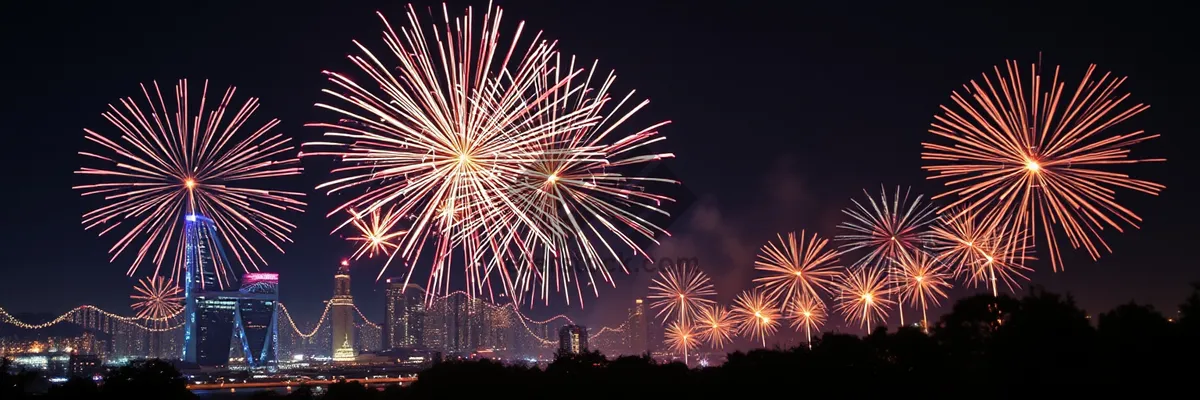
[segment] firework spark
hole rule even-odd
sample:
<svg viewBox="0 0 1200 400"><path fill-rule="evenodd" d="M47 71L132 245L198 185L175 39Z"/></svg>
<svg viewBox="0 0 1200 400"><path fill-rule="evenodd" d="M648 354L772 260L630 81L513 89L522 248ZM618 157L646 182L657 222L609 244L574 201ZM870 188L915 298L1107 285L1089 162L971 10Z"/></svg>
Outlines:
<svg viewBox="0 0 1200 400"><path fill-rule="evenodd" d="M739 334L752 339L759 338L764 348L766 337L776 333L779 325L780 313L768 294L757 287L739 294L734 300L734 304L730 311L735 315Z"/></svg>
<svg viewBox="0 0 1200 400"><path fill-rule="evenodd" d="M565 59L540 33L522 47L523 22L508 46L498 40L502 10L489 7L478 30L472 9L453 21L443 5L444 24L430 33L411 4L407 14L409 25L398 33L380 14L386 27L383 37L399 68L388 66L363 45L356 43L364 55L350 58L380 90L369 90L342 74L327 72L330 81L342 91L324 90L350 107L316 104L343 116L342 122L310 124L331 130L325 135L337 140L305 144L329 149L305 154L337 157L346 165L333 171L343 176L318 186L331 192L362 191L329 214L351 209L367 213L388 206L415 218L380 273L380 277L396 256L408 263L410 277L423 252L432 254L427 297L450 290L450 257L462 254L468 294L476 295L491 289L491 277L498 276L505 290L519 300L525 291L539 290L545 299L552 284L570 300L571 286L579 294L596 280L610 281L606 268L600 268L601 253L617 254L601 234L613 235L642 255L646 253L618 227L625 226L652 240L661 229L635 215L632 210L654 208L666 198L643 191L634 184L655 179L624 176L617 171L624 166L673 157L669 154L637 155L648 144L662 139L655 130L664 122L612 140L617 127L647 102L622 110L628 96L609 109L612 74L603 80L599 90L592 89L593 73ZM586 268L578 268L570 255L577 255ZM540 262L532 259L539 252L548 256ZM586 277L577 276L577 269L587 270Z"/></svg>
<svg viewBox="0 0 1200 400"><path fill-rule="evenodd" d="M922 312L922 328L928 333L927 309L931 303L935 306L940 305L940 300L949 297L945 291L952 286L948 281L951 276L947 271L947 267L942 263L924 252L915 252L907 255L897 262L900 266L900 273L894 276L898 293L899 307L906 301L915 307L919 307Z"/></svg>
<svg viewBox="0 0 1200 400"><path fill-rule="evenodd" d="M696 318L701 309L715 302L709 298L716 295L714 288L707 275L698 269L688 264L682 264L672 267L665 267L660 271L659 276L652 280L648 298L652 300L651 307L659 310L656 317L662 317L665 324L673 315L679 322L685 322Z"/></svg>
<svg viewBox="0 0 1200 400"><path fill-rule="evenodd" d="M998 284L1000 280L1014 293L1019 286L1017 279L1029 280L1024 273L1031 271L1025 264L1034 259L1030 241L1026 240L1028 233L1011 233L1012 225L999 214L982 215L976 210L968 210L960 207L943 214L939 222L931 230L931 248L937 255L937 260L953 269L952 277L964 279L971 286L988 285L994 296L998 294Z"/></svg>
<svg viewBox="0 0 1200 400"><path fill-rule="evenodd" d="M665 338L664 343L668 344L672 350L681 353L683 356L685 366L688 362L689 351L698 346L699 342L698 335L692 325L686 322L673 322L667 326L664 336Z"/></svg>
<svg viewBox="0 0 1200 400"><path fill-rule="evenodd" d="M724 306L714 305L713 306L701 308L700 314L697 320L699 339L710 344L714 349L721 349L724 345L732 342L736 326L736 318Z"/></svg>
<svg viewBox="0 0 1200 400"><path fill-rule="evenodd" d="M137 318L152 320L164 320L179 314L182 310L182 289L173 282L162 277L148 277L141 279L135 289L136 293L129 297L135 301L131 306L137 313Z"/></svg>
<svg viewBox="0 0 1200 400"><path fill-rule="evenodd" d="M110 250L113 261L128 249L136 253L127 274L132 276L143 262L149 260L155 264L154 277L165 264L172 270L172 280L179 280L184 267L184 215L200 214L211 219L225 246L245 271L267 263L251 239L261 239L281 252L282 242L290 242L289 235L295 226L272 212L302 211L301 193L262 190L258 185L262 179L301 173L288 138L272 131L280 121L272 120L248 135L241 135L241 129L259 107L258 99L250 98L230 118L226 115L236 89L229 87L214 110L205 110L208 84L204 84L196 113L191 115L187 80L181 80L175 88L174 108L170 110L157 83L142 87L146 102L140 105L132 98L123 99L102 115L122 133L118 138L111 138L86 128L84 138L101 146L103 153L80 152L86 159L103 163L102 167L83 167L75 173L97 177L104 182L77 186L84 196L102 196L106 204L83 215L85 229L101 228L100 236L112 232L124 232ZM228 285L231 266L223 260L215 260L214 265L220 286Z"/></svg>
<svg viewBox="0 0 1200 400"><path fill-rule="evenodd" d="M351 257L356 260L365 255L372 258L379 254L389 255L398 245L392 242L397 238L403 235L408 231L397 230L396 226L404 217L390 209L385 213L377 208L367 215L368 219L364 221L362 215L351 210L354 217L352 224L359 231L359 236L351 237L347 239L361 244Z"/></svg>
<svg viewBox="0 0 1200 400"><path fill-rule="evenodd" d="M1107 227L1123 231L1122 222L1137 229L1141 218L1117 202L1115 196L1117 188L1157 195L1165 186L1108 170L1112 166L1166 160L1130 158L1128 147L1159 136L1141 131L1115 135L1104 134L1107 130L1149 108L1142 103L1125 107L1121 105L1130 95L1117 93L1125 78L1116 78L1107 73L1094 80L1095 65L1090 66L1076 90L1067 93L1056 66L1048 87L1044 87L1039 65L1031 65L1027 81L1022 81L1020 68L1015 61L1008 61L1004 71L995 67L995 82L985 74L982 85L974 81L964 87L967 96L954 91L951 97L958 110L942 105L943 114L936 116L930 132L949 143L923 143L922 159L930 163L923 168L931 173L930 179L946 179L947 192L933 198L952 196L959 198L941 211L962 205L969 211L984 210L1011 220L1010 240L1030 241L1037 229L1045 236L1053 270L1057 271L1062 264L1057 232L1064 234L1073 248L1084 247L1095 260L1100 256L1099 247L1112 252L1099 233Z"/></svg>
<svg viewBox="0 0 1200 400"><path fill-rule="evenodd" d="M902 191L898 185L891 199L881 185L881 191L878 200L864 190L867 200L866 205L853 198L854 207L842 211L852 219L837 226L851 232L837 236L836 240L845 242L841 247L846 252L866 250L867 254L853 264L854 267L877 266L889 260L901 258L902 254L921 251L920 245L926 238L925 228L935 220L936 215L934 207L928 203L923 203L921 195L912 196L909 188Z"/></svg>
<svg viewBox="0 0 1200 400"><path fill-rule="evenodd" d="M889 284L882 268L874 267L864 267L845 274L840 284L841 294L837 299L837 308L848 321L856 321L870 333L873 321L885 322L887 317L887 311L895 302L887 298L895 288Z"/></svg>
<svg viewBox="0 0 1200 400"><path fill-rule="evenodd" d="M803 327L806 337L806 342L811 350L812 331L819 331L821 326L826 322L826 307L823 301L816 297L810 296L799 296L789 303L788 313L791 320L790 325L798 331Z"/></svg>
<svg viewBox="0 0 1200 400"><path fill-rule="evenodd" d="M788 234L786 240L780 235L778 244L772 242L763 247L755 263L755 268L770 275L754 279L771 297L781 304L789 304L797 298L803 296L818 297L821 291L828 293L840 271L838 263L839 252L831 248L827 250L828 239L819 238L815 232L805 245L804 238L805 232L801 231L799 240L794 232Z"/></svg>

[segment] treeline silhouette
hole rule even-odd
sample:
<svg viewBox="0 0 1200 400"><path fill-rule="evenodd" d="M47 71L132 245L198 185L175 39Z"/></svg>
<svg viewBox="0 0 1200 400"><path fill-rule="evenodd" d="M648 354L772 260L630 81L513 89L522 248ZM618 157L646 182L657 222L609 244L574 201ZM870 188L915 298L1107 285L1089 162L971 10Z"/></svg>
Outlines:
<svg viewBox="0 0 1200 400"><path fill-rule="evenodd" d="M658 364L647 356L628 356L610 360L598 352L562 354L546 368L504 365L487 360L445 362L422 372L411 386L373 390L355 382L335 383L320 394L305 386L286 395L269 392L256 393L250 398L325 399L420 399L477 397L535 399L595 398L613 399L668 398L727 398L735 396L838 396L849 398L896 396L979 399L1062 396L1195 396L1194 381L1200 377L1200 284L1192 284L1192 292L1179 307L1178 316L1169 318L1151 307L1130 302L1098 316L1095 326L1071 298L1035 289L1023 297L979 295L959 300L927 334L910 327L891 332L882 327L866 337L826 332L811 347L733 352L722 366L690 370L680 363ZM152 361L113 370L99 387L89 380L73 380L33 398L163 399L192 398L179 374L168 362ZM0 375L0 399L19 399L36 377L30 373Z"/></svg>

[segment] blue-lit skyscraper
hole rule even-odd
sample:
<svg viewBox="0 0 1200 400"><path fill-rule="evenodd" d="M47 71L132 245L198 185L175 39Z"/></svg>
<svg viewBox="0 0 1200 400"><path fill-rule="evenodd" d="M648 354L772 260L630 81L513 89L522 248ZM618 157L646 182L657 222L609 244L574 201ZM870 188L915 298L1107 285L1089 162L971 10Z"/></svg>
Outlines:
<svg viewBox="0 0 1200 400"><path fill-rule="evenodd" d="M212 220L199 215L190 215L185 218L185 319L183 361L204 366L225 366L229 364L231 345L241 346L239 353L245 354L247 366L254 368L274 368L277 360L277 339L278 273L252 273L245 276L239 288L224 253L220 237Z"/></svg>

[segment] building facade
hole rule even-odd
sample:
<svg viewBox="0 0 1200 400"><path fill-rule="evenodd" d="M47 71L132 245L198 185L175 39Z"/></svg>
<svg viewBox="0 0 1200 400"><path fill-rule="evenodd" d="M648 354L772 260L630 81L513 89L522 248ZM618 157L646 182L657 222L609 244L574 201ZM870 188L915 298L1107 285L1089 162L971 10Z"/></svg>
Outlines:
<svg viewBox="0 0 1200 400"><path fill-rule="evenodd" d="M335 277L335 288L330 307L332 330L332 355L334 361L353 361L358 353L355 343L355 328L354 315L355 311L351 294L351 284L348 261L342 261Z"/></svg>
<svg viewBox="0 0 1200 400"><path fill-rule="evenodd" d="M383 345L384 349L407 348L421 348L425 346L424 337L426 315L422 288L415 284L405 284L401 278L387 279L387 287L385 295L385 317L383 329Z"/></svg>
<svg viewBox="0 0 1200 400"><path fill-rule="evenodd" d="M588 333L586 327L577 325L566 325L561 328L559 332L559 350L564 353L576 354L583 353L588 351Z"/></svg>
<svg viewBox="0 0 1200 400"><path fill-rule="evenodd" d="M647 353L652 350L649 346L649 334L648 317L646 313L645 304L643 299L635 299L633 307L630 308L626 323L625 333L627 338L626 341L629 347L629 354L637 355Z"/></svg>

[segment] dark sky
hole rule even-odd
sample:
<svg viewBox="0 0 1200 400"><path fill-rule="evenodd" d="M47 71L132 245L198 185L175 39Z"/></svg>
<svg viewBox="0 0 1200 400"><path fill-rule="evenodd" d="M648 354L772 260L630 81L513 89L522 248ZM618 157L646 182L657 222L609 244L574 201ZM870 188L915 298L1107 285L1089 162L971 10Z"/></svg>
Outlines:
<svg viewBox="0 0 1200 400"><path fill-rule="evenodd" d="M634 89L652 100L646 118L675 121L665 129L669 149L679 157L668 165L697 200L670 228L675 237L655 253L663 257L700 257L702 268L715 278L722 302L750 284L754 252L777 233L808 228L831 237L850 198L881 185L904 185L932 195L941 184L926 181L919 156L931 119L953 90L1008 58L1061 66L1075 82L1091 63L1129 78L1124 88L1152 108L1127 126L1162 133L1163 138L1135 147L1135 155L1168 158L1168 163L1130 170L1169 187L1159 198L1121 191L1117 198L1146 219L1141 231L1105 233L1115 252L1094 263L1084 253L1067 253L1067 272L1052 274L1046 261L1035 262L1034 280L1052 290L1072 292L1086 309L1096 313L1133 298L1171 312L1186 293L1188 281L1200 279L1191 253L1197 216L1190 206L1196 161L1184 152L1193 149L1195 60L1183 38L1195 35L1188 11L1131 3L1124 8L1023 6L1006 3L974 8L877 8L868 4L816 7L798 2L642 2L504 1L508 33L518 19L560 41L560 49L618 70L620 91ZM311 104L330 99L318 91L329 86L320 72L325 69L359 74L346 59L355 38L383 53L377 9L399 24L404 18L404 2L247 2L202 5L162 2L134 6L121 2L43 2L5 2L0 13L5 74L0 110L5 188L0 196L0 277L0 306L13 311L61 312L84 302L127 313L133 280L123 275L128 258L109 265L106 251L114 239L83 231L79 215L98 204L70 189L83 181L71 173L82 164L83 128L112 130L100 116L110 101L140 94L137 84L154 80L170 85L178 78L209 79L214 86L238 85L240 95L261 97L260 122L274 115L283 120L280 130L302 141L318 139L322 131L301 125L333 118ZM329 162L305 161L306 174L285 184L291 189L311 192L309 212L295 217L299 228L285 254L269 254L270 269L282 273L282 299L299 318L315 319L332 290L332 272L352 247L328 233L335 224L323 216L335 203L310 189L328 178ZM591 325L616 323L633 296L644 293L649 274L619 278L617 289L605 289L583 309L569 312ZM377 317L382 311L382 285L374 282L379 263L361 262L354 271L354 293L364 311ZM451 3L452 14L466 6L487 7L481 3ZM534 315L557 313L561 306L533 310Z"/></svg>

